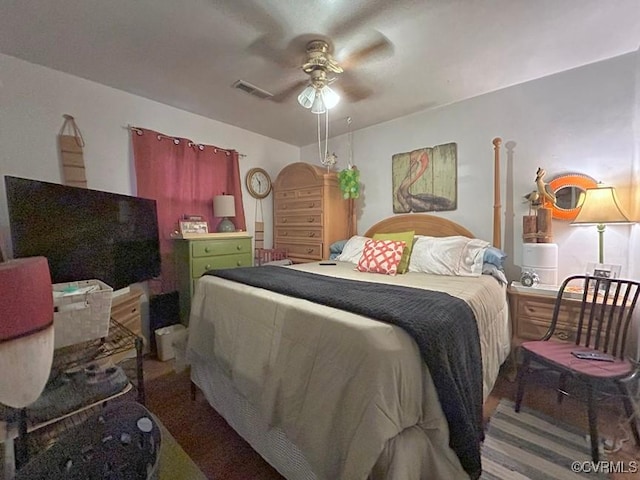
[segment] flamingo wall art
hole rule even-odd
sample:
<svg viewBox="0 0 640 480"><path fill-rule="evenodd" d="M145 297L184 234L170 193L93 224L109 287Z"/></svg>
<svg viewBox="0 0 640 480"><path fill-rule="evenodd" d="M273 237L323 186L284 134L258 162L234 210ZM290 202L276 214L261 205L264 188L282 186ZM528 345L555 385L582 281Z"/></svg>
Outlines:
<svg viewBox="0 0 640 480"><path fill-rule="evenodd" d="M457 143L450 143L440 145L392 155L393 213L440 211L448 211L457 209Z"/></svg>

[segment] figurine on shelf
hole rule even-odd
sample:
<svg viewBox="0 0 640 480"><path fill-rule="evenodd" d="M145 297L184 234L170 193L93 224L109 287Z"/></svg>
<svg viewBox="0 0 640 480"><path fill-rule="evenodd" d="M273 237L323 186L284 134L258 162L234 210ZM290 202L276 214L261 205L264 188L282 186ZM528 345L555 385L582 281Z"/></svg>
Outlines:
<svg viewBox="0 0 640 480"><path fill-rule="evenodd" d="M537 169L535 183L536 183L537 189L542 201L542 206L546 207L550 205L547 204L555 205L556 200L556 196L555 194L549 185L545 183L543 179L547 172L542 168L540 167Z"/></svg>
<svg viewBox="0 0 640 480"><path fill-rule="evenodd" d="M548 243L552 241L551 207L556 204L556 196L552 188L544 182L544 177L547 173L541 166L537 169L535 181L536 189L525 195L524 198L529 204L529 213L523 217L523 241L526 243Z"/></svg>

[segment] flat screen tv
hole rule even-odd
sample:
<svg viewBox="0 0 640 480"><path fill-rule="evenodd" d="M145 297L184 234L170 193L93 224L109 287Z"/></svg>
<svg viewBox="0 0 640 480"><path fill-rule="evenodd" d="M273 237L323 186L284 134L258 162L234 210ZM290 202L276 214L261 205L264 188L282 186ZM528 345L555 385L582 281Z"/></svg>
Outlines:
<svg viewBox="0 0 640 480"><path fill-rule="evenodd" d="M5 176L5 183L14 258L34 256L43 256L48 259L53 283L60 283L83 280L99 279L116 290L160 275L160 256L156 201L148 199L9 176Z"/></svg>

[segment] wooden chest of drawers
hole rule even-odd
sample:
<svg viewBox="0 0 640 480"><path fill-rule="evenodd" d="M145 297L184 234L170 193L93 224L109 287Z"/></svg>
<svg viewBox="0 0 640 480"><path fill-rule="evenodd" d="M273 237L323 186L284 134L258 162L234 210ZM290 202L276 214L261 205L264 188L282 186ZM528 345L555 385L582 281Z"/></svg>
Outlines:
<svg viewBox="0 0 640 480"><path fill-rule="evenodd" d="M336 173L310 164L299 162L287 166L279 174L274 184L274 248L286 249L291 260L298 263L322 260L329 258L329 247L333 242L348 238L348 202L343 199L339 187Z"/></svg>
<svg viewBox="0 0 640 480"><path fill-rule="evenodd" d="M207 234L201 239L175 239L174 250L178 280L180 319L183 324L188 325L191 301L195 288L196 281L208 270L253 266L252 237L247 235Z"/></svg>

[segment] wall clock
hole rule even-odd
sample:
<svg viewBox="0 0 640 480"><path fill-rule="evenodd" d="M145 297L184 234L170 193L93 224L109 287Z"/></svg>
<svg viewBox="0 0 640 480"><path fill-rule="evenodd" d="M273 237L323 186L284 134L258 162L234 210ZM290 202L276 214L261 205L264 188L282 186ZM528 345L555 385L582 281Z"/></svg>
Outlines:
<svg viewBox="0 0 640 480"><path fill-rule="evenodd" d="M262 199L269 195L272 185L269 175L263 168L253 168L246 173L246 186L251 196L258 199Z"/></svg>

